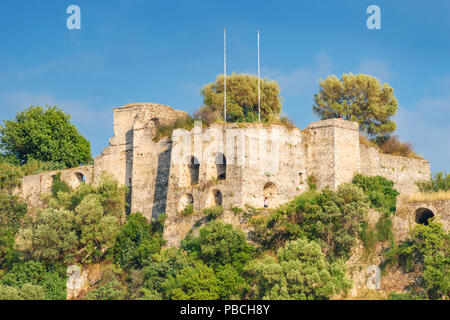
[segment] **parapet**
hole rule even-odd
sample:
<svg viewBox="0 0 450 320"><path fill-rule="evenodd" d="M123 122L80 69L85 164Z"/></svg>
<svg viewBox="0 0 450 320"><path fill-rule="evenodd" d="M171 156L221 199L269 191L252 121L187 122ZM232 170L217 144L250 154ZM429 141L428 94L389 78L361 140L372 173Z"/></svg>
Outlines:
<svg viewBox="0 0 450 320"><path fill-rule="evenodd" d="M322 120L310 123L306 129L312 129L330 127L337 127L345 129L354 130L358 131L359 129L359 123L355 122L344 120L340 118L336 118L334 119L330 119Z"/></svg>

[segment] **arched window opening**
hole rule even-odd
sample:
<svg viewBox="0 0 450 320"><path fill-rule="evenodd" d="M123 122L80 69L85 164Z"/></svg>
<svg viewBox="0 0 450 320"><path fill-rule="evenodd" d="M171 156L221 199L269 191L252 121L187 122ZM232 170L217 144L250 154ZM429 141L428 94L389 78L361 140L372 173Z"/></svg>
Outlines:
<svg viewBox="0 0 450 320"><path fill-rule="evenodd" d="M200 165L198 160L195 156L191 156L189 161L189 165L190 179L190 184L193 185L198 184L199 178L199 169Z"/></svg>
<svg viewBox="0 0 450 320"><path fill-rule="evenodd" d="M186 193L187 194L183 194L180 198L178 206L178 212L182 212L184 210L189 206L193 206L194 202L194 200L192 194Z"/></svg>
<svg viewBox="0 0 450 320"><path fill-rule="evenodd" d="M214 190L213 193L214 198L214 202L216 206L221 206L222 204L222 193L218 190Z"/></svg>
<svg viewBox="0 0 450 320"><path fill-rule="evenodd" d="M225 180L226 178L226 173L227 169L226 164L226 158L223 153L218 153L215 160L216 166L217 178L220 180Z"/></svg>
<svg viewBox="0 0 450 320"><path fill-rule="evenodd" d="M433 212L429 209L425 208L420 208L416 210L416 215L415 217L416 223L426 225L430 224L429 223L431 218L432 218L435 216Z"/></svg>
<svg viewBox="0 0 450 320"><path fill-rule="evenodd" d="M269 182L264 185L263 193L264 199L264 207L267 208L276 206L277 196L278 196L278 192L277 188L274 183L270 182Z"/></svg>
<svg viewBox="0 0 450 320"><path fill-rule="evenodd" d="M75 175L77 179L79 182L80 183L84 183L86 182L85 177L82 173L75 173Z"/></svg>
<svg viewBox="0 0 450 320"><path fill-rule="evenodd" d="M210 208L214 207L221 206L223 202L223 197L221 191L217 189L216 189L209 192L206 198L205 207Z"/></svg>

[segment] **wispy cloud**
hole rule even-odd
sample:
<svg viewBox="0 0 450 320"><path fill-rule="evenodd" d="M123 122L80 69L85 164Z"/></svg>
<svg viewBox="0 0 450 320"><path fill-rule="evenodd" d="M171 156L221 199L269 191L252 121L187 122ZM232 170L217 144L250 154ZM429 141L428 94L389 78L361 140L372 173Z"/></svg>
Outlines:
<svg viewBox="0 0 450 320"><path fill-rule="evenodd" d="M326 77L331 73L332 61L328 55L322 53L317 55L315 63L311 66L304 66L293 70L289 72L283 72L279 70L271 69L262 69L262 76L266 76L271 79L278 81L283 93L290 95L299 95L309 93L317 87L318 79Z"/></svg>
<svg viewBox="0 0 450 320"><path fill-rule="evenodd" d="M17 92L15 93L0 93L0 102L2 106L2 109L16 112L32 105L51 106L55 105L61 108L64 112L69 113L72 117L73 121L84 124L103 123L102 119L110 119L111 110L99 110L88 103L83 101L64 99L60 99L51 94L44 93L40 94L36 94L23 92Z"/></svg>
<svg viewBox="0 0 450 320"><path fill-rule="evenodd" d="M367 74L377 77L382 83L387 82L392 79L395 74L391 67L389 62L383 60L373 59L363 59L359 64L354 70L354 73L360 73Z"/></svg>
<svg viewBox="0 0 450 320"><path fill-rule="evenodd" d="M450 90L442 90L442 95L427 96L420 100L411 108L407 108L400 106L399 111L395 119L398 124L398 134L405 140L412 141L415 149L431 162L432 171L446 171L450 173ZM450 77L444 77L432 86L439 91L443 88L450 88Z"/></svg>

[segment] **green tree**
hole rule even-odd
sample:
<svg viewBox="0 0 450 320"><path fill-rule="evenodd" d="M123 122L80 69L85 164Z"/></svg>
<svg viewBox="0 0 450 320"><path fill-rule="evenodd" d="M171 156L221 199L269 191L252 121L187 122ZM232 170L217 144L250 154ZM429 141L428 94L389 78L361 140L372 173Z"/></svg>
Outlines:
<svg viewBox="0 0 450 320"><path fill-rule="evenodd" d="M360 125L360 131L365 133L369 137L373 138L380 137L384 137L396 130L396 123L390 119L397 112L398 106L398 102L394 95L393 90L388 84L381 85L379 81L374 77L362 74L355 75L351 74L344 74L340 80L334 75L320 81L319 86L319 92L314 95L314 100L313 111L322 119L326 119L342 117L347 120L358 122Z"/></svg>
<svg viewBox="0 0 450 320"><path fill-rule="evenodd" d="M227 121L236 122L253 122L258 121L258 80L257 76L245 74L233 74L227 77ZM215 81L203 87L201 91L204 106L198 111L197 115L204 121L208 123L215 120L219 120L223 119L224 100L224 75L219 75ZM261 121L265 122L269 122L279 118L282 106L281 102L279 86L277 82L265 79L261 79L260 83L261 87Z"/></svg>
<svg viewBox="0 0 450 320"><path fill-rule="evenodd" d="M316 240L331 259L348 258L357 242L358 236L362 229L362 224L366 217L369 207L368 201L362 190L358 187L349 183L339 185L337 192L326 188L319 193L315 191L308 191L282 206L268 217L255 217L250 220L255 229L256 240L266 248L274 249L283 245L285 241L305 237L311 240Z"/></svg>
<svg viewBox="0 0 450 320"><path fill-rule="evenodd" d="M190 235L182 242L181 247L194 257L200 259L206 264L216 269L222 266L229 264L241 271L245 263L251 259L255 248L246 240L245 233L241 230L235 228L230 224L215 220L200 229L198 238Z"/></svg>
<svg viewBox="0 0 450 320"><path fill-rule="evenodd" d="M32 106L27 109L17 114L14 120L4 121L4 124L0 126L0 148L8 155L12 155L24 163L33 159L45 161L51 161L63 163L68 167L75 167L80 165L89 163L91 160L91 153L90 144L87 139L82 136L73 124L70 123L70 116L56 106L44 108L39 106Z"/></svg>
<svg viewBox="0 0 450 320"><path fill-rule="evenodd" d="M192 266L188 266L182 269L177 275L174 282L175 286L171 293L172 300L215 300L219 298L219 289L218 287L219 283L212 269L204 264L200 261L196 261Z"/></svg>
<svg viewBox="0 0 450 320"><path fill-rule="evenodd" d="M387 263L399 262L404 267L405 271L410 272L418 273L420 276L418 280L410 286L410 297L415 299L419 298L436 299L450 299L450 233L444 231L442 223L431 221L428 226L418 224L411 232L409 239L392 248L387 254Z"/></svg>
<svg viewBox="0 0 450 320"><path fill-rule="evenodd" d="M25 215L27 211L27 205L19 200L17 196L8 193L0 189L0 267L6 267L18 258L17 252L15 249L15 237L19 229L23 226L25 219Z"/></svg>
<svg viewBox="0 0 450 320"><path fill-rule="evenodd" d="M277 259L266 255L263 259L253 260L246 268L247 272L254 277L256 286L254 294L256 299L285 300L301 300L328 299L339 293L347 291L351 286L351 282L346 278L345 274L346 270L343 262L339 261L330 264L323 253L319 244L314 241L309 241L305 239L297 239L299 240L287 242L285 247L277 250Z"/></svg>
<svg viewBox="0 0 450 320"><path fill-rule="evenodd" d="M66 283L65 266L57 266L47 267L40 262L33 260L14 264L10 270L1 278L0 285L4 285L18 290L21 295L24 295L23 299L33 299L33 297L39 297L39 299L62 300L66 299ZM39 286L41 289L33 287L27 289L27 285ZM45 293L44 298L41 293L41 291Z"/></svg>
<svg viewBox="0 0 450 320"><path fill-rule="evenodd" d="M126 224L122 226L118 235L114 248L114 259L116 263L120 264L122 268L141 268L148 264L152 255L159 252L164 242L161 232L153 232L150 225L145 217L143 217L141 213L136 213L128 215Z"/></svg>
<svg viewBox="0 0 450 320"><path fill-rule="evenodd" d="M360 174L356 174L353 179L353 183L362 189L365 195L369 198L372 208L380 212L391 214L394 214L396 210L396 200L399 193L394 188L394 182L390 181L385 178L380 176L370 177L364 176Z"/></svg>

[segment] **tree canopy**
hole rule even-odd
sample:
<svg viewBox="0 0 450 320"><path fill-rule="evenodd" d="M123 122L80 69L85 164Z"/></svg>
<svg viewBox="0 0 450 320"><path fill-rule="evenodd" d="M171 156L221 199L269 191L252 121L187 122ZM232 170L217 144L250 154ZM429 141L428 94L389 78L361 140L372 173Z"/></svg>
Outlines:
<svg viewBox="0 0 450 320"><path fill-rule="evenodd" d="M227 90L226 94L227 98L227 121L234 122L253 122L258 120L258 77L246 74L233 74L227 77ZM223 119L224 99L224 75L218 75L215 82L205 85L201 91L204 106L200 108L198 115L201 119L208 122L212 120ZM282 107L280 93L280 88L277 82L264 79L260 79L261 91L261 122L269 122L279 117Z"/></svg>
<svg viewBox="0 0 450 320"><path fill-rule="evenodd" d="M382 85L376 78L369 75L361 74L355 75L351 74L344 74L340 80L334 75L320 81L319 86L319 92L314 95L314 101L313 110L322 120L341 117L346 120L354 121L360 123L360 131L364 133L371 138L383 137L396 130L396 123L390 119L397 112L398 106L398 102L393 93L393 88L386 84Z"/></svg>
<svg viewBox="0 0 450 320"><path fill-rule="evenodd" d="M18 113L14 120L4 121L4 125L0 125L0 147L5 154L16 158L22 163L26 163L32 159L62 163L68 167L74 167L91 162L91 150L89 141L81 135L74 125L70 123L70 116L56 106L44 108L40 106L32 106L27 109Z"/></svg>

